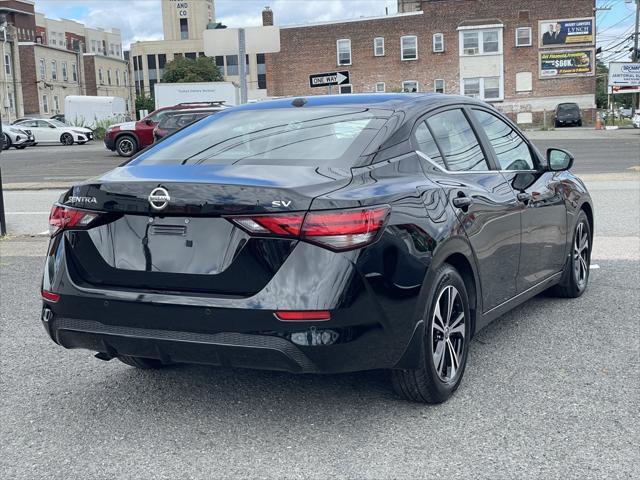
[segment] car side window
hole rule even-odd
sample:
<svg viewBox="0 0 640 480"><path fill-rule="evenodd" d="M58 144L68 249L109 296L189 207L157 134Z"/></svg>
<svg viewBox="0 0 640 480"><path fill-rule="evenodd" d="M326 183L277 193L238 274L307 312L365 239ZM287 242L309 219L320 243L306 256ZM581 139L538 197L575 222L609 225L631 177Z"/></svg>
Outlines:
<svg viewBox="0 0 640 480"><path fill-rule="evenodd" d="M49 123L41 120L38 120L37 123L37 127L42 128L47 128L51 125Z"/></svg>
<svg viewBox="0 0 640 480"><path fill-rule="evenodd" d="M443 155L448 171L485 171L489 170L486 159L474 132L462 110L456 109L436 114L430 117L427 122Z"/></svg>
<svg viewBox="0 0 640 480"><path fill-rule="evenodd" d="M502 170L518 171L525 170L535 170L535 165L529 147L522 137L508 124L496 116L485 111L473 109L473 113L484 129L489 140L495 152L499 165Z"/></svg>
<svg viewBox="0 0 640 480"><path fill-rule="evenodd" d="M440 152L430 131L426 124L426 122L422 121L415 130L415 137L417 144L417 150L430 158L434 162L444 168L446 168Z"/></svg>

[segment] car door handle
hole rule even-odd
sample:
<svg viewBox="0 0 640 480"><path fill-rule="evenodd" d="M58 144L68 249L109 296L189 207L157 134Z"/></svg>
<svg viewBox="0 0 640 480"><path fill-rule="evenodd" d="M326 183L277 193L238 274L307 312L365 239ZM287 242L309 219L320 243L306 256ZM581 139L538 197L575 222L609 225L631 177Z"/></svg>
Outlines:
<svg viewBox="0 0 640 480"><path fill-rule="evenodd" d="M455 207L461 209L465 211L473 204L473 200L470 198L466 196L461 196L454 198L452 202Z"/></svg>
<svg viewBox="0 0 640 480"><path fill-rule="evenodd" d="M518 193L517 196L518 201L524 203L524 204L528 204L530 201L532 197L530 193L522 192L520 193Z"/></svg>

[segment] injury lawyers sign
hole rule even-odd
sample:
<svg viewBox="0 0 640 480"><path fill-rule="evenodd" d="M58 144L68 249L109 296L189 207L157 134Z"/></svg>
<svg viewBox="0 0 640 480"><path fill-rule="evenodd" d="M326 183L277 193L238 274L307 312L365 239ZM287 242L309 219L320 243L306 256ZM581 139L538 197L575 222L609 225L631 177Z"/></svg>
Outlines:
<svg viewBox="0 0 640 480"><path fill-rule="evenodd" d="M640 63L632 63L614 62L609 64L609 86L613 94L614 93L627 93L640 92Z"/></svg>

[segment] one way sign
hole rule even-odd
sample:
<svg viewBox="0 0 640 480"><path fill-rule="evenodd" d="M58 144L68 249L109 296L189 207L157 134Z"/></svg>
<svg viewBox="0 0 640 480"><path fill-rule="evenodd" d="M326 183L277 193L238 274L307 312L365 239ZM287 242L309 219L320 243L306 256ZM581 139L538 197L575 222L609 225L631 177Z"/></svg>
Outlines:
<svg viewBox="0 0 640 480"><path fill-rule="evenodd" d="M310 88L333 86L345 84L349 84L349 71L342 71L341 72L337 72L309 75Z"/></svg>

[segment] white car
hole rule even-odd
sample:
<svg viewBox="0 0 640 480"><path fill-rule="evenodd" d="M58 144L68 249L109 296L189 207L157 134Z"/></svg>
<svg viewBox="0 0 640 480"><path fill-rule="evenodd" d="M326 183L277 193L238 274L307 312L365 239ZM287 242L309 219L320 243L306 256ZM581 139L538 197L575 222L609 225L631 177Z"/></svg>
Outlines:
<svg viewBox="0 0 640 480"><path fill-rule="evenodd" d="M70 126L57 120L51 119L27 119L13 124L21 128L26 128L30 130L34 136L36 143L61 143L64 145L71 145L75 143L82 145L93 139L93 133L89 128Z"/></svg>
<svg viewBox="0 0 640 480"><path fill-rule="evenodd" d="M2 124L2 149L7 150L13 146L17 149L23 149L30 145L33 145L35 141L32 133L27 129L23 129L13 125Z"/></svg>
<svg viewBox="0 0 640 480"><path fill-rule="evenodd" d="M634 128L640 128L640 113L636 113L633 117L632 120Z"/></svg>

